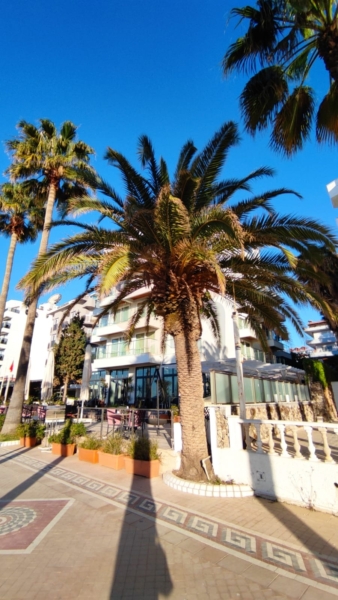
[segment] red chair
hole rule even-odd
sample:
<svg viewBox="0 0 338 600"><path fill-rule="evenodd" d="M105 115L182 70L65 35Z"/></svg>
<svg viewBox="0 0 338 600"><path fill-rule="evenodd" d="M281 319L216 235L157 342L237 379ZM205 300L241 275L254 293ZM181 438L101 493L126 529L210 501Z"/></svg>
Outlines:
<svg viewBox="0 0 338 600"><path fill-rule="evenodd" d="M120 414L117 414L117 410L115 409L107 409L107 436L110 428L114 431L113 432L117 429L123 431L124 423L124 415Z"/></svg>

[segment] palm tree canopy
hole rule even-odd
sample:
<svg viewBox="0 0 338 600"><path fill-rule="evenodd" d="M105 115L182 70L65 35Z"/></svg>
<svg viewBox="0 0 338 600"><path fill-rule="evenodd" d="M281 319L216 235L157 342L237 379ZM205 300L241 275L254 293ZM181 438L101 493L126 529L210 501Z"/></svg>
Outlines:
<svg viewBox="0 0 338 600"><path fill-rule="evenodd" d="M42 195L44 189L47 195L50 184L56 185L57 193L57 199L60 206L64 206L66 200L75 195L80 196L86 193L86 186L90 187L94 179L94 171L89 164L90 156L94 154L94 150L84 142L76 139L77 133L77 128L71 121L65 121L61 126L59 132L53 122L47 119L39 119L39 128L23 120L18 123L19 133L17 137L6 142L6 147L12 157L12 163L6 171L13 181L30 179L39 188Z"/></svg>
<svg viewBox="0 0 338 600"><path fill-rule="evenodd" d="M316 137L318 142L326 142L337 143L338 137L338 0L257 0L256 5L233 9L232 14L248 24L247 32L229 47L223 59L223 70L226 75L234 71L242 71L253 75L245 86L240 98L240 103L247 131L252 134L272 124L271 146L289 156L301 148L310 135L312 123L316 119ZM317 108L313 89L306 83L311 69L316 62L321 62L329 74L327 92Z"/></svg>
<svg viewBox="0 0 338 600"><path fill-rule="evenodd" d="M42 198L38 196L30 187L24 184L16 184L6 183L1 186L0 193L0 233L7 236L12 236L14 233L18 242L23 243L36 240L38 233L42 230L44 218L44 203Z"/></svg>
<svg viewBox="0 0 338 600"><path fill-rule="evenodd" d="M299 331L301 323L294 309L286 300L287 295L296 304L311 302L319 308L322 304L321 296L295 279L293 272L297 253L323 243L333 249L335 240L327 227L310 219L277 215L271 201L283 193L295 193L283 188L235 203L230 201L237 190L251 191L251 182L259 177L273 175L269 168L262 168L242 179L219 180L229 149L240 140L235 123L224 124L199 154L191 141L183 146L172 183L164 160L156 161L150 140L145 136L140 137L138 151L142 167L147 170L148 178L140 173L119 153L109 147L105 158L121 171L126 186L126 196L123 201L104 180L98 180L98 186L108 199L103 201L91 198L73 199L69 205L77 215L93 209L112 222L113 227L82 225L82 231L56 244L43 256L37 259L31 271L21 282L21 287L49 289L78 277L96 281L97 289L102 297L120 282L124 284L116 299L104 311L115 310L128 294L145 286L150 289L150 293L131 322L131 334L144 309L163 317L165 333L175 335L179 331L187 332L195 328L196 340L201 335L201 324L197 329L194 315L209 317L217 334L217 320L210 292L234 296L261 339L263 323L288 338L284 318L290 318Z"/></svg>

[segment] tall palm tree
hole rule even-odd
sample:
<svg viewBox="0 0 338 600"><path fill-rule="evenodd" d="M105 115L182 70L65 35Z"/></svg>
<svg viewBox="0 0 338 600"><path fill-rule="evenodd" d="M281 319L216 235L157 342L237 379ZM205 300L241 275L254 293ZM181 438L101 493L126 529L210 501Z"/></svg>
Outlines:
<svg viewBox="0 0 338 600"><path fill-rule="evenodd" d="M92 148L82 141L76 139L77 128L71 121L66 121L61 125L59 133L52 120L40 119L38 128L24 120L18 123L19 134L17 138L7 141L6 146L12 158L12 162L7 172L13 181L29 180L31 185L35 183L40 192L45 189L45 216L38 256L45 253L47 249L53 211L56 200L61 209L65 210L68 198L75 195L80 196L88 193L87 187L93 180L94 172L89 163L90 156L94 153ZM23 403L25 386L34 327L38 295L31 297L15 383L9 408L3 428L4 433L10 431L20 423Z"/></svg>
<svg viewBox="0 0 338 600"><path fill-rule="evenodd" d="M272 198L291 191L281 188L230 206L229 201L238 189L250 190L250 181L273 172L266 168L259 169L243 179L218 180L229 150L239 140L235 123L224 124L199 154L190 140L183 146L172 182L164 159L157 162L150 140L145 136L140 137L138 153L142 166L148 170L148 177L138 173L123 155L109 147L106 156L109 163L120 170L126 186L126 195L123 200L106 182L100 181L99 186L108 200L72 200L71 207L76 212L98 211L102 218L110 219L113 227L82 225L83 231L53 246L44 256L40 256L22 282L22 286L50 289L77 277L95 279L99 294L106 295L116 284L124 282L115 300L101 312L114 311L129 294L146 285L150 291L129 323L129 339L145 310L148 321L152 312L162 318L164 334L174 337L179 386L183 445L180 475L189 479L199 479L205 476L200 462L208 455L204 424L204 408L200 357L197 342L201 335L201 318L209 318L217 337L219 328L212 294L235 295L237 302L248 315L248 320L263 340L262 323L286 337L287 332L282 318L289 317L299 330L301 324L298 316L286 300L286 296L299 303L311 301L318 306L322 301L292 276L291 265L296 260L292 250L307 247L309 243L325 242L333 248L332 239L327 228L311 220L277 216L271 205ZM259 249L267 247L272 250L260 253Z"/></svg>
<svg viewBox="0 0 338 600"><path fill-rule="evenodd" d="M256 6L249 5L242 8L233 8L232 14L248 24L247 32L230 46L223 59L223 70L226 75L234 71L242 71L253 75L245 86L240 98L240 104L247 131L253 134L272 124L271 147L290 156L302 147L309 136L314 118L316 119L316 136L318 142L327 142L337 143L338 137L338 0L257 0ZM316 107L314 90L306 83L311 70L316 62L321 62L328 73L328 89L318 108Z"/></svg>
<svg viewBox="0 0 338 600"><path fill-rule="evenodd" d="M42 230L44 215L44 209L43 205L24 184L16 184L6 183L1 186L0 197L0 234L4 235L10 238L10 243L6 261L4 277L0 297L0 326L3 320L14 258L16 247L18 243L34 242L37 238L38 232Z"/></svg>

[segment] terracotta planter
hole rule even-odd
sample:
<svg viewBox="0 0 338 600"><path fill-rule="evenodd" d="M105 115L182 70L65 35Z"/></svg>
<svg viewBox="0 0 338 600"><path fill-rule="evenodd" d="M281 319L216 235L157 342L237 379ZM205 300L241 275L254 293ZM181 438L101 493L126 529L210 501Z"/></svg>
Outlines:
<svg viewBox="0 0 338 600"><path fill-rule="evenodd" d="M25 437L21 437L20 440L20 445L21 447L25 447Z"/></svg>
<svg viewBox="0 0 338 600"><path fill-rule="evenodd" d="M37 445L37 438L35 437L25 437L24 446L28 448L29 448L33 447Z"/></svg>
<svg viewBox="0 0 338 600"><path fill-rule="evenodd" d="M75 453L76 445L77 444L64 444L52 442L52 454L56 454L55 455L67 457L72 455Z"/></svg>
<svg viewBox="0 0 338 600"><path fill-rule="evenodd" d="M174 423L180 423L181 421L181 417L177 415L173 417Z"/></svg>
<svg viewBox="0 0 338 600"><path fill-rule="evenodd" d="M98 451L98 461L101 466L103 466L116 470L120 470L124 468L125 464L125 456L121 454L122 455L115 455Z"/></svg>
<svg viewBox="0 0 338 600"><path fill-rule="evenodd" d="M98 463L98 450L88 449L83 448L79 447L77 452L79 460L84 461L91 463Z"/></svg>
<svg viewBox="0 0 338 600"><path fill-rule="evenodd" d="M130 457L125 457L125 468L127 473L132 474L139 475L144 477L151 478L159 476L160 463L159 460L155 460L147 461L133 459Z"/></svg>

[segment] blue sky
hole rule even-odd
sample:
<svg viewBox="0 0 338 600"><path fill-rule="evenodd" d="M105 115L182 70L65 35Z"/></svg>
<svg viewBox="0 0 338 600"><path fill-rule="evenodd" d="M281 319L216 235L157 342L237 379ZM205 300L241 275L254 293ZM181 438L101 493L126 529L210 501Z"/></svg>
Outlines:
<svg viewBox="0 0 338 600"><path fill-rule="evenodd" d="M35 123L38 118L49 118L58 125L65 120L71 120L79 126L79 136L95 148L94 166L121 194L123 190L118 174L102 160L108 145L120 151L136 164L136 147L138 137L145 132L152 140L158 156L162 155L173 170L181 145L191 137L200 149L224 121L238 121L243 142L231 151L224 172L225 177L243 176L263 165L273 167L277 173L275 178L258 181L255 192L281 187L293 188L303 195L303 200L283 196L275 203L280 212L319 218L334 229L338 213L332 207L324 185L338 177L338 148L319 147L313 139L297 157L287 160L272 152L268 145L269 133L250 138L244 133L237 100L244 80L236 75L224 80L220 64L228 45L236 39L239 32L233 19L229 20L230 9L245 2L210 0L206 2L198 0L100 0L93 2L76 0L29 0L17 0L2 5L3 30L0 40L2 91L0 99L0 141L16 136L15 126L21 118ZM17 250L9 298L22 298L14 286L24 273L37 252L37 245L25 245ZM315 87L319 97L326 92L327 76L320 68L309 82ZM8 241L0 238L0 279L3 273ZM63 300L68 300L78 292L80 283L62 288ZM4 149L0 154L0 174L9 166ZM57 229L52 232L50 240L54 241L71 232ZM301 311L304 321L318 316L311 308ZM292 345L299 345L303 341L292 332Z"/></svg>

